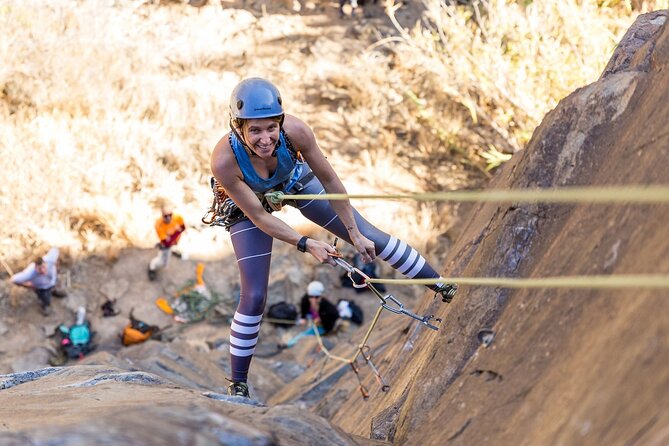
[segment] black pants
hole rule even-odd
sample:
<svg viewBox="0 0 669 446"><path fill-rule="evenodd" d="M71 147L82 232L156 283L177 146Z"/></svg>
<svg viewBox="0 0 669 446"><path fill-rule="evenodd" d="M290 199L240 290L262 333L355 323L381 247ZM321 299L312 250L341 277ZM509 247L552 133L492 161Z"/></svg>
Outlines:
<svg viewBox="0 0 669 446"><path fill-rule="evenodd" d="M43 308L49 307L51 303L52 293L53 287L46 289L36 289L34 290L37 296L41 302Z"/></svg>

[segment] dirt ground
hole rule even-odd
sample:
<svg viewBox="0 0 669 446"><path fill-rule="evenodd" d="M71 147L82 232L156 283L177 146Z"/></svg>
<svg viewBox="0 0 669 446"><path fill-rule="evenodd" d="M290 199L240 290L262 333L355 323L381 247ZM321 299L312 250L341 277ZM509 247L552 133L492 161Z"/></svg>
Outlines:
<svg viewBox="0 0 669 446"><path fill-rule="evenodd" d="M205 263L205 280L209 287L232 303L238 290L237 271L233 260L222 252L230 252L226 231L206 227L197 221L187 221L188 229L179 249L189 254L188 259L172 258L166 271L162 271L156 283L147 281L146 268L155 251L130 247L83 258L73 258L65 249L60 255L59 284L69 292L65 299L53 299L53 313L46 318L41 315L37 299L32 292L4 283L0 285L0 333L3 337L0 353L0 374L36 369L46 366L54 351L55 341L50 336L59 324L73 324L78 306L84 306L96 334L97 350L117 351L120 347L119 336L128 321L129 312L134 309L134 316L158 327L173 327L179 324L155 306L155 298L172 296L189 280L194 280L197 261ZM381 4L360 8L353 14L349 5L344 9L345 17L340 17L336 2L301 2L300 12L279 2L224 1L220 2L222 8L243 8L255 14L284 14L292 21L300 21L303 39L280 42L283 57L298 64L309 58L302 50L318 38L320 44L339 52L345 46L365 47L364 35L372 24L376 27L390 26ZM339 271L329 271L306 258L297 256L293 249L276 242L269 304L280 300L297 301L308 281L317 278L326 283L334 300L347 297L359 301L368 314L372 314L378 303L373 299L364 299L349 289L340 287ZM313 101L317 105L309 112L314 122L329 123L338 120L328 102ZM414 23L423 7L418 4L398 10L397 17L405 23ZM395 290L395 294L410 304L420 287L405 287ZM119 316L102 318L101 305L108 299L114 300ZM341 176L359 176L354 166L341 165L338 169ZM265 62L259 53L254 63L258 65L275 63L276 55L268 51ZM332 145L335 134L320 130L322 144ZM302 230L319 233L315 227L298 223ZM229 304L219 306L221 312L231 309ZM189 7L184 4L171 3L168 7ZM15 269L23 266L20 260L13 262ZM439 252L437 244L432 244L432 252ZM212 243L220 245L211 254ZM320 232L323 239L331 239L329 235ZM295 272L292 276L283 270ZM219 249L224 244L228 249Z"/></svg>

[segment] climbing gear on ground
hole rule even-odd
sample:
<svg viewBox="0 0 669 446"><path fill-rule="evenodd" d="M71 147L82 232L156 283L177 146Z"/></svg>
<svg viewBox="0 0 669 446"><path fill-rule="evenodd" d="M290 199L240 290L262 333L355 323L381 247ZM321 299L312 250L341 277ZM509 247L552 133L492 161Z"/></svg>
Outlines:
<svg viewBox="0 0 669 446"><path fill-rule="evenodd" d="M249 391L248 386L246 382L231 382L227 390L228 395L233 396L238 396L242 397L249 398Z"/></svg>
<svg viewBox="0 0 669 446"><path fill-rule="evenodd" d="M173 297L166 298L164 297L156 299L155 303L164 312L172 315L175 321L181 323L191 323L200 321L211 315L215 306L221 301L221 296L206 286L203 276L205 267L203 263L198 263L196 267L196 280L188 280L174 293Z"/></svg>
<svg viewBox="0 0 669 446"><path fill-rule="evenodd" d="M122 344L126 346L144 342L149 339L153 335L159 331L159 327L155 326L134 318L133 314L134 308L130 311L128 324L124 329L122 335Z"/></svg>
<svg viewBox="0 0 669 446"><path fill-rule="evenodd" d="M112 300L111 299L107 299L101 306L103 317L112 317L118 315L120 312L116 309L114 305L115 305L116 299Z"/></svg>
<svg viewBox="0 0 669 446"><path fill-rule="evenodd" d="M174 315L174 311L167 299L163 297L158 297L155 302L159 309L166 313L170 315Z"/></svg>
<svg viewBox="0 0 669 446"><path fill-rule="evenodd" d="M354 323L358 325L362 325L364 321L364 314L362 308L356 303L352 300L346 299L339 299L337 303L337 307L340 317L345 320L349 320Z"/></svg>
<svg viewBox="0 0 669 446"><path fill-rule="evenodd" d="M445 284L441 286L436 291L434 297L440 296L442 298L442 302L450 303L455 296L457 292L458 288L457 284Z"/></svg>
<svg viewBox="0 0 669 446"><path fill-rule="evenodd" d="M58 345L58 351L55 357L50 358L49 363L53 365L63 365L69 359L80 359L94 350L97 346L92 343L95 332L91 330L89 321L81 320L81 323L76 323L69 327L64 324L60 324L57 328L54 334Z"/></svg>
<svg viewBox="0 0 669 446"><path fill-rule="evenodd" d="M306 245L309 238L310 237L304 236L300 238L300 239L297 243L297 250L304 253L307 249Z"/></svg>
<svg viewBox="0 0 669 446"><path fill-rule="evenodd" d="M56 297L57 298L63 298L67 297L67 292L63 289L57 288L53 288L52 291L52 296Z"/></svg>
<svg viewBox="0 0 669 446"><path fill-rule="evenodd" d="M278 327L289 328L295 325L295 321L298 316L298 310L296 305L283 301L281 301L270 306L267 313L272 324Z"/></svg>

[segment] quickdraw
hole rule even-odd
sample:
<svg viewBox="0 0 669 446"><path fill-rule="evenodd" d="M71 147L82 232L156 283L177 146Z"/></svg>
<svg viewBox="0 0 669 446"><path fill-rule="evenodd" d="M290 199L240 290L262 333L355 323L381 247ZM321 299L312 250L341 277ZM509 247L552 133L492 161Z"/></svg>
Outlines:
<svg viewBox="0 0 669 446"><path fill-rule="evenodd" d="M384 295L377 290L372 283L368 282L371 278L359 269L353 266L346 261L336 247L338 239L335 239L334 244L335 252L329 254L338 266L344 269L356 288L368 287L379 299L381 303L376 312L365 335L351 358L340 357L330 353L324 344L318 331L311 320L312 326L321 350L328 359L332 359L342 362L348 363L355 374L358 382L358 388L363 398L367 400L370 394L360 375L360 369L358 365L358 356L362 358L372 371L376 380L381 387L381 392L389 392L390 384L385 380L372 360L371 348L367 343L381 313L385 309L392 313L405 315L420 322L431 329L438 331L438 327L430 323L431 319L441 323L441 318L436 318L432 315L420 316L404 308L403 304L396 298L390 294ZM358 274L365 280L359 286L353 278L353 274Z"/></svg>
<svg viewBox="0 0 669 446"><path fill-rule="evenodd" d="M389 294L383 295L372 284L368 282L371 278L359 269L351 265L343 259L344 258L338 250L334 253L328 254L333 258L335 262L347 272L347 276L351 279L353 288L369 288L380 300L383 308L395 314L402 314L419 321L426 326L431 329L438 331L438 327L430 323L431 319L441 323L443 319L437 318L433 315L420 316L406 309L400 300ZM358 274L363 278L363 282L358 285L352 276L354 274ZM335 251L338 239L335 239L334 243Z"/></svg>

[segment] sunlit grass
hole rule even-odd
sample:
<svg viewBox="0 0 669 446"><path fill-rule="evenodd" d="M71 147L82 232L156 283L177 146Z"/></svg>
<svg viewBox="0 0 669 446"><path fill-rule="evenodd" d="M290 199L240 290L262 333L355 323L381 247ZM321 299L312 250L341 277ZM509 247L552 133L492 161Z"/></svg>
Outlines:
<svg viewBox="0 0 669 446"><path fill-rule="evenodd" d="M343 47L321 35L322 29L306 30L295 14L262 15L214 4L197 9L178 2L164 5L129 0L112 2L55 0L49 2L0 0L0 155L0 204L4 221L0 231L0 252L12 265L53 244L66 247L73 253L103 252L123 246L151 247L155 242L152 228L159 199L168 199L185 216L191 230L183 237L202 258L230 251L224 231L206 228L198 222L211 200L208 184L210 151L227 129L228 94L243 76L268 76L280 86L288 110L313 126L324 150L351 192L405 192L465 187L484 182L488 162L501 163L506 153L521 149L542 117L563 96L598 77L618 39L640 11L663 6L663 2L588 1L550 0L538 2L480 1L478 15L471 7L450 5L442 1L425 1L429 13L421 25L375 44L381 34L369 23L358 26L361 41ZM362 212L382 228L420 247L454 224L442 207L394 202L355 202ZM307 62L286 55L302 51L315 56Z"/></svg>

